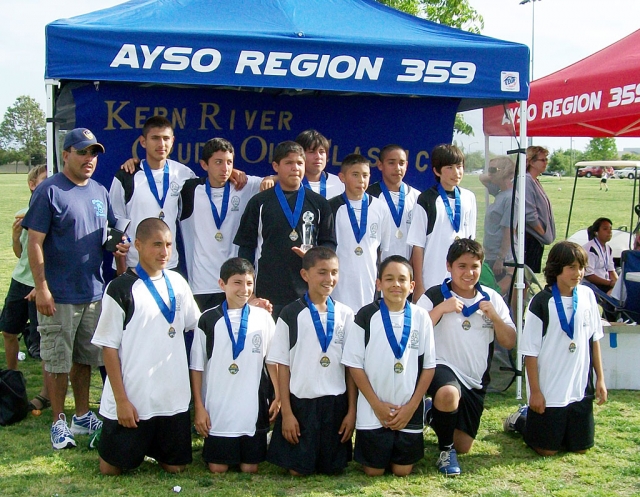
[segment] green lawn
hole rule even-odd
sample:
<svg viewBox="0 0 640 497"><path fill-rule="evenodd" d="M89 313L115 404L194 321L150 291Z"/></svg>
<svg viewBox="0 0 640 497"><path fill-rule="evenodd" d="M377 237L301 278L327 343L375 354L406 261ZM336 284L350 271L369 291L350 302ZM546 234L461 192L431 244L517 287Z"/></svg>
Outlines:
<svg viewBox="0 0 640 497"><path fill-rule="evenodd" d="M200 458L202 441L194 438L194 462L183 475L165 475L155 464L148 462L131 474L115 478L102 477L98 471L97 454L85 448L89 437L78 437L79 448L54 453L49 442L50 410L39 417L29 415L25 421L10 427L0 428L0 496L133 495L157 496L171 495L173 486L182 486L182 495L343 495L380 496L426 495L451 496L463 495L494 496L530 495L585 496L640 495L640 391L613 391L607 404L596 408L596 446L586 455L563 454L553 458L540 458L524 446L522 439L502 433L502 419L518 406L513 388L505 394L488 394L486 409L476 443L471 454L459 457L464 472L460 478L446 479L438 474L434 465L437 455L436 438L430 430L425 436L425 458L415 467L414 474L402 479L387 476L375 479L366 478L356 464L351 464L344 476L293 478L269 464L262 464L259 475L249 476L235 472L220 476L209 475ZM579 181L579 201L574 210L573 227L585 227L600 215L611 217L615 226L629 223L631 182L624 180L610 180L610 193L599 193L597 179ZM10 230L14 212L28 203L28 192L25 175L0 174L0 241L0 297L5 295L15 261L10 244ZM559 234L563 237L572 185L570 179L546 178L542 180L554 207ZM19 364L27 379L30 396L37 393L41 384L39 363L29 358ZM463 184L478 195L479 219L484 219L484 191L476 176L468 175ZM95 374L91 394L91 403L97 409L101 391L99 377ZM0 367L4 365L4 350L0 346ZM482 239L482 221L478 227L478 239ZM71 413L72 401L69 397L67 411Z"/></svg>

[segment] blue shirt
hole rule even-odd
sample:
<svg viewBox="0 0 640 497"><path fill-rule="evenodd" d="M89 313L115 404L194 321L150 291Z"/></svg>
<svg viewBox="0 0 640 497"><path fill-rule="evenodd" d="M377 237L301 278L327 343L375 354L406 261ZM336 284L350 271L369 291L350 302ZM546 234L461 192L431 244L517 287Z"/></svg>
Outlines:
<svg viewBox="0 0 640 497"><path fill-rule="evenodd" d="M103 294L104 282L102 274L103 250L102 246L108 222L114 223L114 217L109 202L107 190L99 183L90 179L85 186L76 185L62 173L58 173L42 182L33 194L29 210L22 223L23 227L46 234L43 246L44 255L45 275L49 289L55 302L65 304L82 304L100 300Z"/></svg>

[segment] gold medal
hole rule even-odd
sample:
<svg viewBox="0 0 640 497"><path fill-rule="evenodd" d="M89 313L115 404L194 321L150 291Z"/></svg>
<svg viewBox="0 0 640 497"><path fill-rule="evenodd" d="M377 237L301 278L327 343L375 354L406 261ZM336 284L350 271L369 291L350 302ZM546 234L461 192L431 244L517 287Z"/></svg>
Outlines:
<svg viewBox="0 0 640 497"><path fill-rule="evenodd" d="M221 232L217 232L214 237L216 241L221 242L222 242L223 238L223 236Z"/></svg>
<svg viewBox="0 0 640 497"><path fill-rule="evenodd" d="M230 374L234 375L238 373L239 372L239 368L236 363L232 363L229 367L228 370Z"/></svg>
<svg viewBox="0 0 640 497"><path fill-rule="evenodd" d="M323 356L320 360L320 364L321 366L326 368L327 367L330 365L330 360L327 356Z"/></svg>
<svg viewBox="0 0 640 497"><path fill-rule="evenodd" d="M168 331L168 334L170 338L174 338L174 337L176 333L175 328L172 326L171 326Z"/></svg>
<svg viewBox="0 0 640 497"><path fill-rule="evenodd" d="M357 256L361 256L363 253L363 249L359 246L358 245L354 251L354 252Z"/></svg>
<svg viewBox="0 0 640 497"><path fill-rule="evenodd" d="M403 232L398 228L395 233L395 237L398 239L402 239L403 237Z"/></svg>
<svg viewBox="0 0 640 497"><path fill-rule="evenodd" d="M462 324L462 326L463 330L467 331L471 328L471 324L469 320L465 319Z"/></svg>
<svg viewBox="0 0 640 497"><path fill-rule="evenodd" d="M165 216L164 212L162 211L164 210L161 210L158 216L160 220L163 220Z"/></svg>
<svg viewBox="0 0 640 497"><path fill-rule="evenodd" d="M293 229L289 236L290 240L295 242L296 241L297 241L299 236L296 230L294 229Z"/></svg>
<svg viewBox="0 0 640 497"><path fill-rule="evenodd" d="M404 371L404 367L402 363L400 362L396 362L394 365L394 373L399 374L400 374Z"/></svg>
<svg viewBox="0 0 640 497"><path fill-rule="evenodd" d="M576 351L576 344L573 342L571 342L569 346L569 350L572 354L573 353Z"/></svg>

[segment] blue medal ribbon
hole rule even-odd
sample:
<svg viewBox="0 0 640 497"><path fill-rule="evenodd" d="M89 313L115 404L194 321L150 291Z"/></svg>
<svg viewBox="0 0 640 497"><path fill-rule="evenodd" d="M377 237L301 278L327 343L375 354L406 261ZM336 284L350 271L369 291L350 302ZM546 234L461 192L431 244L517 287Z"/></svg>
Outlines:
<svg viewBox="0 0 640 497"><path fill-rule="evenodd" d="M490 297L487 292L483 291L480 284L478 282L475 286L475 289L482 295L481 299L470 306L463 305L462 314L466 317L468 317L475 313L479 308L480 303L483 301L490 301ZM445 299L445 300L451 298L452 294L449 287L449 284L451 280L450 278L446 278L441 286L441 291Z"/></svg>
<svg viewBox="0 0 640 497"><path fill-rule="evenodd" d="M331 342L333 336L334 328L335 308L333 300L329 297L327 300L327 323L326 334L321 321L320 315L316 307L309 297L308 292L304 294L304 298L310 311L315 330L323 352L325 354Z"/></svg>
<svg viewBox="0 0 640 497"><path fill-rule="evenodd" d="M366 192L363 196L361 206L361 213L360 226L358 223L355 213L355 211L345 193L343 191L342 196L346 205L353 232L357 243L359 243L366 233L369 202L369 198Z"/></svg>
<svg viewBox="0 0 640 497"><path fill-rule="evenodd" d="M225 182L220 215L211 197L211 187L208 177L205 183L205 187L206 193L210 203L211 209L216 227L219 231L221 228L221 226L225 219L227 214L229 201L230 191L230 181Z"/></svg>
<svg viewBox="0 0 640 497"><path fill-rule="evenodd" d="M325 198L327 198L327 189L326 185L327 181L326 176L324 172L321 172L320 177L320 195L321 195ZM303 186L308 189L312 191L314 191L313 190L307 178L305 176L302 181Z"/></svg>
<svg viewBox="0 0 640 497"><path fill-rule="evenodd" d="M234 338L234 335L228 313L228 305L226 299L222 304L222 309L225 322L232 345L233 357L235 361L244 348L248 325L249 305L245 304L242 309L241 318L237 342Z"/></svg>
<svg viewBox="0 0 640 497"><path fill-rule="evenodd" d="M403 214L404 210L405 200L406 195L405 192L405 187L404 183L401 183L399 194L399 200L398 204L397 209L392 199L389 191L384 181L380 181L380 187L388 206L395 224L397 228L400 228Z"/></svg>
<svg viewBox="0 0 640 497"><path fill-rule="evenodd" d="M600 254L600 257L602 261L604 271L608 273L608 257L609 253L607 249L606 242L603 246L595 236L594 241L596 246Z"/></svg>
<svg viewBox="0 0 640 497"><path fill-rule="evenodd" d="M577 287L573 287L572 298L572 303L573 313L570 321L568 322L565 310L562 301L562 297L556 283L552 287L552 292L561 327L570 339L573 339L574 335L575 316L576 314L578 302Z"/></svg>
<svg viewBox="0 0 640 497"><path fill-rule="evenodd" d="M279 183L277 183L274 189L280 205L289 224L292 229L295 230L301 215L305 196L305 188L303 187L298 189L296 202L294 210L292 212L285 195Z"/></svg>
<svg viewBox="0 0 640 497"><path fill-rule="evenodd" d="M160 295L154 284L146 271L145 271L139 263L136 267L136 272L150 292L157 304L161 312L169 324L172 324L175 318L176 308L176 299L170 280L166 275L164 271L162 271L162 275L166 283L169 300L169 307L165 302Z"/></svg>
<svg viewBox="0 0 640 497"><path fill-rule="evenodd" d="M145 174L151 191L161 209L163 208L164 204L169 188L169 169L168 162L165 161L165 164L163 170L163 192L162 199L159 195L157 187L150 167L146 163L146 168L145 165L146 161L144 159L141 164L143 170Z"/></svg>
<svg viewBox="0 0 640 497"><path fill-rule="evenodd" d="M387 339L396 359L399 360L403 355L407 345L410 333L412 316L411 309L409 302L405 302L404 313L404 323L402 335L400 343L397 342L391 321L389 310L383 298L379 302L381 315Z"/></svg>
<svg viewBox="0 0 640 497"><path fill-rule="evenodd" d="M460 191L458 187L454 187L455 201L455 216L452 211L451 207L447 193L440 183L438 183L437 188L441 198L444 204L444 206L453 229L456 233L460 231L461 215L461 208Z"/></svg>

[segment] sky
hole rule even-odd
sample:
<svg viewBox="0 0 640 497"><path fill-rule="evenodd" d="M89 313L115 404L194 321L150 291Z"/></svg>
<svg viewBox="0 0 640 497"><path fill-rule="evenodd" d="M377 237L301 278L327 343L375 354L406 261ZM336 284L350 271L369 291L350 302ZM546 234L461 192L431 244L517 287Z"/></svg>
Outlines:
<svg viewBox="0 0 640 497"><path fill-rule="evenodd" d="M483 16L485 25L481 34L532 46L532 11L535 11L534 62L534 79L545 76L586 57L624 37L639 28L637 0L540 0L524 5L519 5L521 0L469 0L470 4ZM120 4L123 0L0 0L3 7L0 21L0 116L22 95L33 96L45 109L44 65L45 47L44 26L54 20L71 17ZM468 152L485 149L481 111L465 112L465 118L474 128L474 137L455 137L456 141L463 144ZM588 138L535 138L533 143L553 149L558 148L584 150L588 142ZM516 146L510 139L493 137L490 142L490 149L495 153L502 153ZM640 138L617 139L618 149L640 147Z"/></svg>

